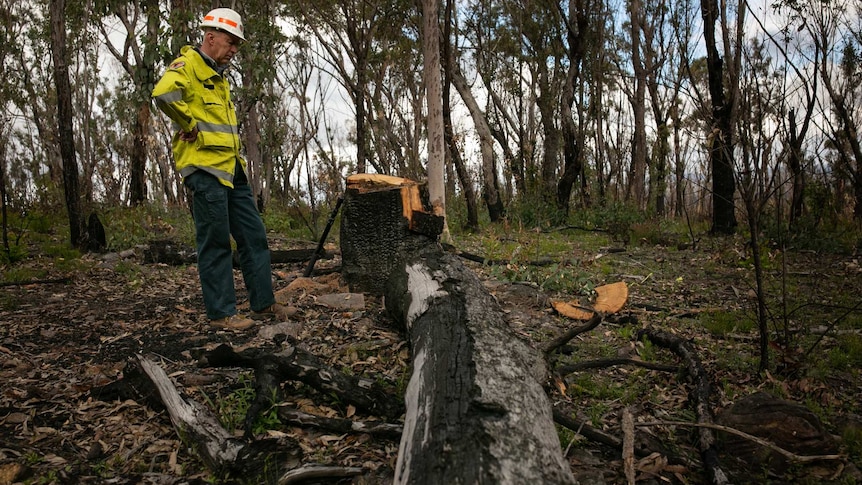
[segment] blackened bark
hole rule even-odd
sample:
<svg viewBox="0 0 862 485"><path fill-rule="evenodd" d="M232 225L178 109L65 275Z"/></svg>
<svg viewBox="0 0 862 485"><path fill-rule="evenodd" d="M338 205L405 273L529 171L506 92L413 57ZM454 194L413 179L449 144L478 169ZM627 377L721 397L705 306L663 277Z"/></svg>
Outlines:
<svg viewBox="0 0 862 485"><path fill-rule="evenodd" d="M570 468L563 456L554 426L550 402L542 387L546 374L544 363L538 352L516 337L508 325L501 309L476 276L461 263L457 256L430 247L426 252L407 260L391 273L385 296L387 309L405 328L411 343L413 372L405 396L407 410L394 483L437 484L441 483L558 484L575 483Z"/></svg>
<svg viewBox="0 0 862 485"><path fill-rule="evenodd" d="M704 38L706 43L708 79L712 105L712 131L709 137L709 154L712 173L712 204L713 214L712 232L718 234L733 234L737 226L734 201L735 189L735 179L732 153L733 147L732 110L724 89L724 70L723 61L717 48L715 26L718 19L719 7L716 0L705 0L700 3L704 22Z"/></svg>
<svg viewBox="0 0 862 485"><path fill-rule="evenodd" d="M652 343L671 350L681 359L687 371L687 376L693 388L689 399L694 405L698 423L713 425L713 414L709 402L711 390L711 378L705 370L695 349L691 343L675 335L662 331L646 329L639 332L638 341L643 336L649 339ZM725 473L720 466L714 433L708 427L698 427L698 445L704 465L709 476L710 482L716 485L723 485L729 483Z"/></svg>
<svg viewBox="0 0 862 485"><path fill-rule="evenodd" d="M79 248L84 248L86 244L86 232L84 228L84 218L82 213L78 175L78 166L74 142L72 119L72 94L68 70L67 40L65 17L65 0L51 0L50 7L52 56L54 67L54 81L57 94L58 112L58 129L61 155L63 163L63 178L65 193L65 199L69 223L71 240L72 245Z"/></svg>

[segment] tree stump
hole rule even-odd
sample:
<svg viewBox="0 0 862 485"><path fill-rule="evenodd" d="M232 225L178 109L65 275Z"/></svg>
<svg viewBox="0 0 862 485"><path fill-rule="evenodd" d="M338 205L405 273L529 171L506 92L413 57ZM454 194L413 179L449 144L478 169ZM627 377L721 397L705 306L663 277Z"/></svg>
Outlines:
<svg viewBox="0 0 862 485"><path fill-rule="evenodd" d="M562 452L554 424L551 405L543 387L548 374L540 353L519 339L510 328L501 309L474 273L467 269L456 255L445 253L436 243L438 222L415 204L420 200L412 182L402 179L348 179L342 223L342 265L347 279L367 290L383 291L386 307L405 332L411 345L413 370L405 396L406 414L393 483L427 484L466 483L522 484L526 483L567 484L576 482Z"/></svg>
<svg viewBox="0 0 862 485"><path fill-rule="evenodd" d="M382 295L387 275L403 256L434 243L443 229L442 218L431 215L422 202L419 183L403 178L371 174L357 174L348 177L340 228L340 241L342 257L342 275L352 290L359 290L377 295Z"/></svg>
<svg viewBox="0 0 862 485"><path fill-rule="evenodd" d="M752 395L741 398L722 413L718 418L719 424L762 438L787 451L801 455L818 455L839 453L838 444L826 431L818 416L802 405L791 401L780 399L765 392L758 392ZM722 447L727 455L747 464L750 470L755 472L768 469L779 475L786 473L792 464L784 455L732 434L720 434Z"/></svg>

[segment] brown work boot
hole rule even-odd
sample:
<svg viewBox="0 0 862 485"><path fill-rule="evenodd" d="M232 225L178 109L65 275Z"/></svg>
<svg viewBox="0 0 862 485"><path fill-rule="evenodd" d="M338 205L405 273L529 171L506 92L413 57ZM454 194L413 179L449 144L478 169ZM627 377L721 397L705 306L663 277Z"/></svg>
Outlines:
<svg viewBox="0 0 862 485"><path fill-rule="evenodd" d="M288 321L291 316L296 313L295 311L278 303L274 303L265 309L255 312L255 316L262 318L274 318L283 322Z"/></svg>
<svg viewBox="0 0 862 485"><path fill-rule="evenodd" d="M244 330L252 327L255 323L254 321L246 317L239 315L234 315L215 320L210 320L210 325L216 328L234 330Z"/></svg>

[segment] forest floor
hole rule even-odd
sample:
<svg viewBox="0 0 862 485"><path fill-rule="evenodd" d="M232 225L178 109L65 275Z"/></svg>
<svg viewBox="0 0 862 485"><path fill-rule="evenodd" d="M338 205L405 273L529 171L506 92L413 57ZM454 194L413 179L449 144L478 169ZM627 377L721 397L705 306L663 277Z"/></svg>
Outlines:
<svg viewBox="0 0 862 485"><path fill-rule="evenodd" d="M211 409L229 429L240 428L251 387L250 370L199 367L195 352L226 343L236 348L260 345L278 322L266 321L242 333L210 329L203 314L196 267L144 264L140 252L121 254L89 254L73 265L37 255L17 264L40 269L39 281L0 285L0 483L218 483L201 461L180 440L166 412L134 399L99 400L91 391L121 379L129 359L140 353L155 358L184 392ZM729 462L724 467L740 483L862 483L858 460L862 451L862 342L858 333L862 329L860 256L768 251L765 256L772 336L791 335L793 346L771 346L769 372L758 373L758 333L754 318L754 279L745 245L735 239L708 241L694 250L660 246L628 246L619 251L580 247L577 234L567 234L568 246L556 256L558 263L527 285L532 270L528 257L503 265L466 264L477 272L508 314L514 333L538 346L578 323L554 313L548 299L580 296L560 294L560 288L589 287L625 280L630 298L623 311L575 339L550 360L553 365L606 357L627 357L666 363L679 363L672 353L637 339L637 330L654 327L691 341L712 381L711 404L716 415L740 398L761 390L804 405L818 414L843 459L772 469L741 470ZM332 308L321 295L348 292L340 278L337 258L317 262L324 275L298 285L305 263L273 266L278 298L296 313L278 332L339 370L372 378L400 392L409 376L409 349L376 298L365 294L363 309ZM638 422L692 421L694 414L685 375L613 365L564 375L560 386L547 386L554 405L610 434L619 436L622 409L633 409ZM341 483L390 483L399 443L383 438L268 422L262 432L296 439L304 452L303 463L361 467L364 473ZM661 423L639 427L637 432L688 458L689 465L673 465L657 454L636 461L639 483L706 483L692 430ZM580 483L626 483L620 452L560 428L561 445ZM284 382L285 406L322 416L366 420L375 419L308 387ZM533 233L506 236L528 254L544 257ZM290 241L274 241L273 248L290 249ZM474 254L489 250L488 244L467 250ZM237 272L238 296L246 297Z"/></svg>

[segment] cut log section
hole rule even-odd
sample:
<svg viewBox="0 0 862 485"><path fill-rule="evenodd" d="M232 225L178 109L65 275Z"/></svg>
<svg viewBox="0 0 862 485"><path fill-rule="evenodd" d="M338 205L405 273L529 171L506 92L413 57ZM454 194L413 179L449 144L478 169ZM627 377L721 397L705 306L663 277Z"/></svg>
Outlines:
<svg viewBox="0 0 862 485"><path fill-rule="evenodd" d="M389 273L403 256L435 242L443 229L443 218L432 215L422 201L419 183L405 178L371 174L357 174L348 177L340 229L340 240L342 256L342 274L353 291L362 291L377 295L382 294Z"/></svg>
<svg viewBox="0 0 862 485"><path fill-rule="evenodd" d="M431 248L420 256L406 261L393 271L385 293L386 308L404 325L412 346L413 372L404 398L407 409L395 474L395 483L427 484L464 483L523 484L527 483L566 484L575 482L568 464L564 458L553 421L551 405L541 384L546 376L546 368L538 353L514 335L497 303L474 274L467 269L456 256Z"/></svg>
<svg viewBox="0 0 862 485"><path fill-rule="evenodd" d="M593 311L604 314L613 314L619 312L628 300L628 288L625 282L618 282L594 288L597 294L595 303L592 306L592 311L586 308L580 306L577 300L573 300L569 302L555 300L551 302L553 308L562 315L575 320L590 320L594 315Z"/></svg>

